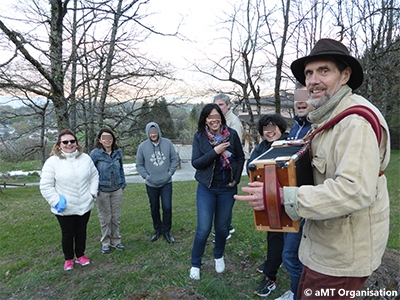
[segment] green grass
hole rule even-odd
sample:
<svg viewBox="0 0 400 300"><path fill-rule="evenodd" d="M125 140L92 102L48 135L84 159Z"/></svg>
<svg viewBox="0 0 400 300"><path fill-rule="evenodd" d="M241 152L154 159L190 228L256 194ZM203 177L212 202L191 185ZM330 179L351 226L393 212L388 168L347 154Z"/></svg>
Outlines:
<svg viewBox="0 0 400 300"><path fill-rule="evenodd" d="M398 250L400 250L400 151L396 150L391 150L391 159L388 167L385 173L387 178L389 194L390 198L390 210L391 208L390 217L390 231L388 244L388 248Z"/></svg>
<svg viewBox="0 0 400 300"><path fill-rule="evenodd" d="M62 268L64 262L60 242L60 230L56 219L41 196L38 187L24 187L3 189L0 200L0 212L2 227L0 235L0 248L2 255L0 266L0 279L1 299L39 299L122 299L136 292L148 293L152 298L169 286L186 288L203 295L208 299L230 299L233 289L237 299L244 298L252 294L261 277L255 273L255 269L264 259L267 247L265 241L266 233L254 231L252 211L246 203L235 204L233 222L237 231L228 242L225 255L227 266L227 271L219 275L215 273L212 251L213 245L211 237L206 249L201 281L195 282L189 279L191 249L196 227L195 189L197 185L195 181L174 183L173 222L172 234L176 240L175 244L170 245L163 239L151 244L150 239L153 233L148 201L144 184L128 184L124 192L121 223L121 234L127 251L121 252L114 251L109 255L101 254L100 233L96 207L92 212L89 223L86 253L92 261L92 265L82 268L77 266L72 272L65 272ZM283 267L280 282L288 286L288 277ZM283 284L280 289L276 295L283 291Z"/></svg>
<svg viewBox="0 0 400 300"><path fill-rule="evenodd" d="M39 182L40 178L37 172L33 173L26 176L7 176L8 172L13 171L25 171L23 172L32 171L36 171L41 170L41 162L38 160L29 160L31 161L26 161L10 162L0 161L0 186L4 186L6 184L19 184Z"/></svg>
<svg viewBox="0 0 400 300"><path fill-rule="evenodd" d="M173 227L171 232L176 240L175 244L170 245L163 239L151 244L150 239L153 232L148 201L144 184L128 184L124 192L121 222L122 241L126 248L125 252L113 251L108 255L101 254L100 233L96 207L93 209L88 228L87 248L86 253L92 261L91 265L82 268L78 266L72 271L66 272L62 269L64 261L61 248L61 236L58 222L41 196L37 185L3 189L0 193L0 249L1 253L0 270L0 299L124 299L137 292L154 299L169 286L188 289L202 295L208 299L243 299L254 298L253 292L260 279L260 275L256 274L255 269L264 259L267 250L266 233L254 230L252 210L246 203L236 202L233 215L233 224L236 231L227 243L225 254L227 269L222 275L215 272L212 253L213 245L211 237L206 248L200 282L189 279L191 249L196 229L196 217L195 194L197 183L194 181L174 183L173 206ZM391 223L388 248L400 250L399 238L400 230L400 204L399 189L400 151L392 151L392 160L386 173L391 199ZM285 269L282 266L278 274L277 288L269 298L276 298L289 288L289 280ZM245 176L241 186L247 183Z"/></svg>
<svg viewBox="0 0 400 300"><path fill-rule="evenodd" d="M42 166L41 165L41 161L39 160L31 160L29 161L22 161L14 162L0 161L0 173L6 173L10 171L20 170L25 171L29 171L40 170Z"/></svg>

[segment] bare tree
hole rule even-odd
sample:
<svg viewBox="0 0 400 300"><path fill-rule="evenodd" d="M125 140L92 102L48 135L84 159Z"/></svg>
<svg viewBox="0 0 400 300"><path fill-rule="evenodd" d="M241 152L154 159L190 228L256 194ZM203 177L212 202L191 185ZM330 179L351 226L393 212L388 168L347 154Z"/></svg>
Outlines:
<svg viewBox="0 0 400 300"><path fill-rule="evenodd" d="M52 109L48 107L50 103L48 99L42 102L37 101L37 99L32 99L27 93L23 98L19 98L15 94L13 100L18 100L24 105L16 109L10 106L4 106L0 115L0 124L12 124L19 121L19 126L14 125L16 129L13 134L2 139L3 157L9 161L13 161L17 162L23 158L37 159L37 153L39 153L39 158L43 164L48 156L47 150L48 137L46 127L45 125L47 116L52 113Z"/></svg>
<svg viewBox="0 0 400 300"><path fill-rule="evenodd" d="M392 146L399 149L400 139L398 135L399 121L399 112L398 97L400 90L399 82L400 78L397 71L400 64L400 18L399 1L391 0L382 1L378 2L370 0L371 1L356 1L352 3L354 10L358 12L358 17L357 27L365 33L363 39L358 39L355 34L350 34L351 42L353 46L357 51L357 55L360 59L364 69L364 83L358 90L362 94L379 108L387 120L391 130Z"/></svg>
<svg viewBox="0 0 400 300"><path fill-rule="evenodd" d="M51 24L47 27L49 34L49 51L41 50L38 45L40 42L34 42L34 37L29 37L15 30L12 30L0 19L0 28L15 48L15 54L7 63L7 65L19 66L27 62L31 68L26 69L27 72L34 72L38 75L28 74L30 78L17 76L17 81L11 74L7 74L5 78L0 81L0 88L6 88L24 91L41 96L52 101L56 111L57 117L57 121L59 128L65 128L69 126L67 110L67 105L64 96L63 85L62 56L62 21L66 11L66 7L69 1L63 1L49 0L50 6L51 16L47 21ZM36 50L46 58L43 60L37 59L32 53ZM35 0L33 8L34 9L39 7L39 3ZM21 69L16 69L17 72L21 72ZM49 60L49 64L43 62Z"/></svg>
<svg viewBox="0 0 400 300"><path fill-rule="evenodd" d="M96 128L108 126L121 133L130 128L140 108L135 105L136 101L142 101L149 98L157 99L164 88L165 91L168 80L173 80L171 68L157 61L153 61L140 53L138 47L147 37L150 33L161 34L146 26L141 22L147 15L138 13L140 6L148 1L127 1L120 0L112 2L92 1L79 1L80 16L77 29L81 37L76 47L77 51L76 56L79 61L81 72L74 91L80 95L78 103L81 108L78 112L79 119L83 121L81 125L85 130L86 146L90 148L94 142ZM103 27L105 22L111 25L99 33L99 27ZM125 123L129 125L121 128Z"/></svg>
<svg viewBox="0 0 400 300"><path fill-rule="evenodd" d="M235 96L238 100L243 109L248 115L249 132L252 137L254 142L257 142L256 122L261 113L261 92L260 83L263 81L264 69L269 67L261 57L265 54L261 51L265 45L263 40L260 36L261 29L263 26L262 7L262 0L253 1L249 0L244 3L232 7L233 12L227 15L227 19L222 22L223 30L228 34L221 39L225 41L227 55L217 59L208 56L208 66L203 66L195 65L196 70L204 74L206 74L222 82L232 82L232 90L225 92ZM252 101L255 102L257 120L254 115L252 108Z"/></svg>
<svg viewBox="0 0 400 300"><path fill-rule="evenodd" d="M150 59L138 50L138 46L151 34L162 34L144 23L147 14L140 9L150 1L146 0L132 0L94 1L73 0L71 9L68 5L70 1L51 0L47 2L40 0L33 0L29 7L25 1L20 1L16 17L0 16L0 29L4 33L2 37L5 45L10 45L9 40L14 47L8 47L9 58L2 63L0 71L0 88L16 93L40 96L51 101L56 112L58 129L68 128L85 131L85 145L90 149L93 143L96 128L106 126L116 127L128 121L133 122L139 108L133 103L128 111L129 103L146 99L156 99L163 95L161 91L173 81L171 67ZM22 21L28 26L19 26ZM130 124L121 129L122 133Z"/></svg>
<svg viewBox="0 0 400 300"><path fill-rule="evenodd" d="M282 0L280 9L277 11L281 11L282 15L277 20L283 20L282 28L282 31L276 32L275 26L279 24L276 20L271 22L271 18L268 17L269 13L265 11L264 14L264 21L268 29L268 33L266 36L267 42L273 50L273 57L275 58L271 65L275 66L275 82L274 87L275 109L276 113L281 113L281 88L282 76L284 64L284 58L286 46L288 42L289 38L290 22L289 18L290 16L290 10L291 0ZM264 0L264 9L266 9L267 5Z"/></svg>

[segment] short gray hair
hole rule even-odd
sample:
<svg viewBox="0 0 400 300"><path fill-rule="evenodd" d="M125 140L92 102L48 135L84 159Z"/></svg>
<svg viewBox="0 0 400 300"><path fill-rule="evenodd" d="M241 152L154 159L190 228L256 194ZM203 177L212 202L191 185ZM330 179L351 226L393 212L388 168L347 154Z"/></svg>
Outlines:
<svg viewBox="0 0 400 300"><path fill-rule="evenodd" d="M216 95L213 100L213 102L214 102L218 100L222 100L227 104L225 105L230 105L230 97L228 95L221 93L217 95Z"/></svg>

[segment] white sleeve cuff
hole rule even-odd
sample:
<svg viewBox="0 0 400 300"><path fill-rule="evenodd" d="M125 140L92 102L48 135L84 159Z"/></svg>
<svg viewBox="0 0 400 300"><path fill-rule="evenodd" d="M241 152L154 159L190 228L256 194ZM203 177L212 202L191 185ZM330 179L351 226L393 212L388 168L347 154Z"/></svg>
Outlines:
<svg viewBox="0 0 400 300"><path fill-rule="evenodd" d="M297 199L298 191L298 187L283 187L284 198L284 202L285 210L288 216L294 221L301 219L301 218L298 214L298 203Z"/></svg>

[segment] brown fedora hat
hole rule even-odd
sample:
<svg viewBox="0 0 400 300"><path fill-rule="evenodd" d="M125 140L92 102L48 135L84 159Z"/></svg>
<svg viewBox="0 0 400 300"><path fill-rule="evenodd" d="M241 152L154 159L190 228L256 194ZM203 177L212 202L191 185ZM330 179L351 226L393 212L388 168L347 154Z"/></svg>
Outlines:
<svg viewBox="0 0 400 300"><path fill-rule="evenodd" d="M338 58L343 61L352 69L352 73L350 78L347 84L354 90L358 88L362 84L363 80L363 70L361 65L358 60L350 55L348 49L341 43L335 40L329 39L320 39L316 44L309 55L298 59L292 62L291 67L292 72L296 79L305 86L305 73L304 75L305 64L307 60L325 56L330 56Z"/></svg>

